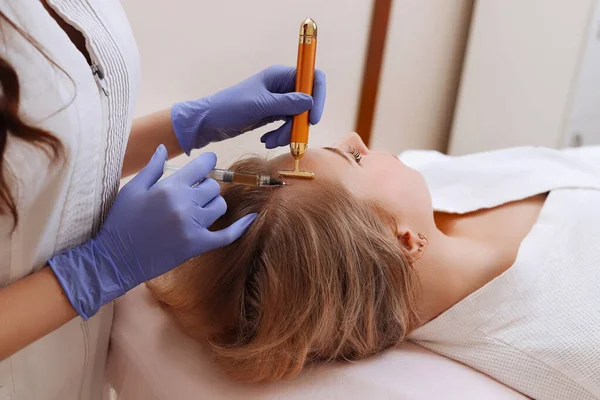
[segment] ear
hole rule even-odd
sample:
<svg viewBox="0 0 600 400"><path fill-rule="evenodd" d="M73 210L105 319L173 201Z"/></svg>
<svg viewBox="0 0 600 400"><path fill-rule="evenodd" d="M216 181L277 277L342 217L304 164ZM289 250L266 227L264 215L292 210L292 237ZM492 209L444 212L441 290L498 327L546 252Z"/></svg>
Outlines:
<svg viewBox="0 0 600 400"><path fill-rule="evenodd" d="M416 233L409 229L405 228L399 228L396 234L399 243L406 248L409 253L415 261L419 260L423 255L426 249L428 244L428 240L425 235L420 233Z"/></svg>

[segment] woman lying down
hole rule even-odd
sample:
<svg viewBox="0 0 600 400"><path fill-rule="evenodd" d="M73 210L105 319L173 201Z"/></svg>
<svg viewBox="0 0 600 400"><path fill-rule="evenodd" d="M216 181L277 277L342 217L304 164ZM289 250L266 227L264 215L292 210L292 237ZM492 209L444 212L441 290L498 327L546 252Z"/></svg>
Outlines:
<svg viewBox="0 0 600 400"><path fill-rule="evenodd" d="M251 212L260 213L248 232L235 243L192 260L149 284L150 289L188 335L208 345L217 364L239 381L268 382L295 377L305 367L334 361L361 360L408 340L474 368L535 399L592 399L600 396L600 147L565 150L519 148L451 158L434 152L416 152L405 157L417 169L412 169L390 154L369 150L354 133L333 148L311 149L303 160L303 168L317 173L315 181L291 180L283 188L224 187L222 193L230 208L217 225L224 226ZM234 170L267 174L292 167L292 157L287 154L266 162L263 158L247 158L232 165Z"/></svg>

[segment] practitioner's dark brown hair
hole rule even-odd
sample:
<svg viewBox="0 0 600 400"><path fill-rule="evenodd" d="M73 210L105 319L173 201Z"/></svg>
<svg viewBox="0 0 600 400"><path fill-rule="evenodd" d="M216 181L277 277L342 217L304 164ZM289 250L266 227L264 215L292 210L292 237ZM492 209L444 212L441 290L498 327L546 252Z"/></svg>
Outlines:
<svg viewBox="0 0 600 400"><path fill-rule="evenodd" d="M19 115L20 95L20 86L18 73L10 63L0 54L0 215L9 214L13 217L13 230L18 222L18 215L16 201L7 182L7 169L4 160L8 137L10 135L40 147L49 157L52 162L58 161L62 153L62 144L54 135L27 122ZM50 59L40 48L38 44L23 30L7 17L4 13L0 11L0 33L6 28L15 30L37 49L54 66L66 74L64 70Z"/></svg>

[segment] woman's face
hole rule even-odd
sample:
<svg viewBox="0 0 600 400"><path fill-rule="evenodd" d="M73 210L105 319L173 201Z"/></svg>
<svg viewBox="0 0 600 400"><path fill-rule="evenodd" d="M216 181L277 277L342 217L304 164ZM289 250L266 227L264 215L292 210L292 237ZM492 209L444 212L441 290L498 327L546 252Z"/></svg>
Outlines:
<svg viewBox="0 0 600 400"><path fill-rule="evenodd" d="M369 150L356 133L350 133L332 147L318 148L309 148L301 162L301 170L314 172L317 179L327 178L342 182L349 190L360 198L374 200L395 216L409 224L419 224L431 221L433 214L430 194L422 175L404 164L395 156L388 153ZM275 175L277 170L293 170L293 158L289 153L275 158L271 161ZM288 184L310 184L310 181L302 180L298 178L284 178Z"/></svg>

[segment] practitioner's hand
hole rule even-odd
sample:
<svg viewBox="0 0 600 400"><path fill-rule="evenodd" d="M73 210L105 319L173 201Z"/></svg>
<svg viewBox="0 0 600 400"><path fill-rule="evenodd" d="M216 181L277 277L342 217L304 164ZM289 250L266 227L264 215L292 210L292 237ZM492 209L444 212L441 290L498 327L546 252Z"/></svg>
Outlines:
<svg viewBox="0 0 600 400"><path fill-rule="evenodd" d="M216 164L216 156L211 153L203 154L170 176L160 181L167 155L166 149L161 145L145 168L122 189L97 236L80 246L66 251L52 258L49 263L76 311L85 318L92 316L103 305L122 295L139 284L154 278L198 255L231 243L243 234L257 215L252 213L220 231L209 231L209 227L226 212L227 205L220 195L220 185L212 179L205 179L196 186Z"/></svg>
<svg viewBox="0 0 600 400"><path fill-rule="evenodd" d="M174 129L181 146L187 154L193 149L202 147L210 143L228 139L275 121L286 121L282 126L262 136L261 141L269 148L288 145L290 141L291 127L291 117L310 109L310 123L314 125L320 121L323 111L326 93L326 85L325 74L319 70L315 71L313 97L295 91L296 67L272 66L240 83L210 96L193 101L178 103L172 107L171 114Z"/></svg>

